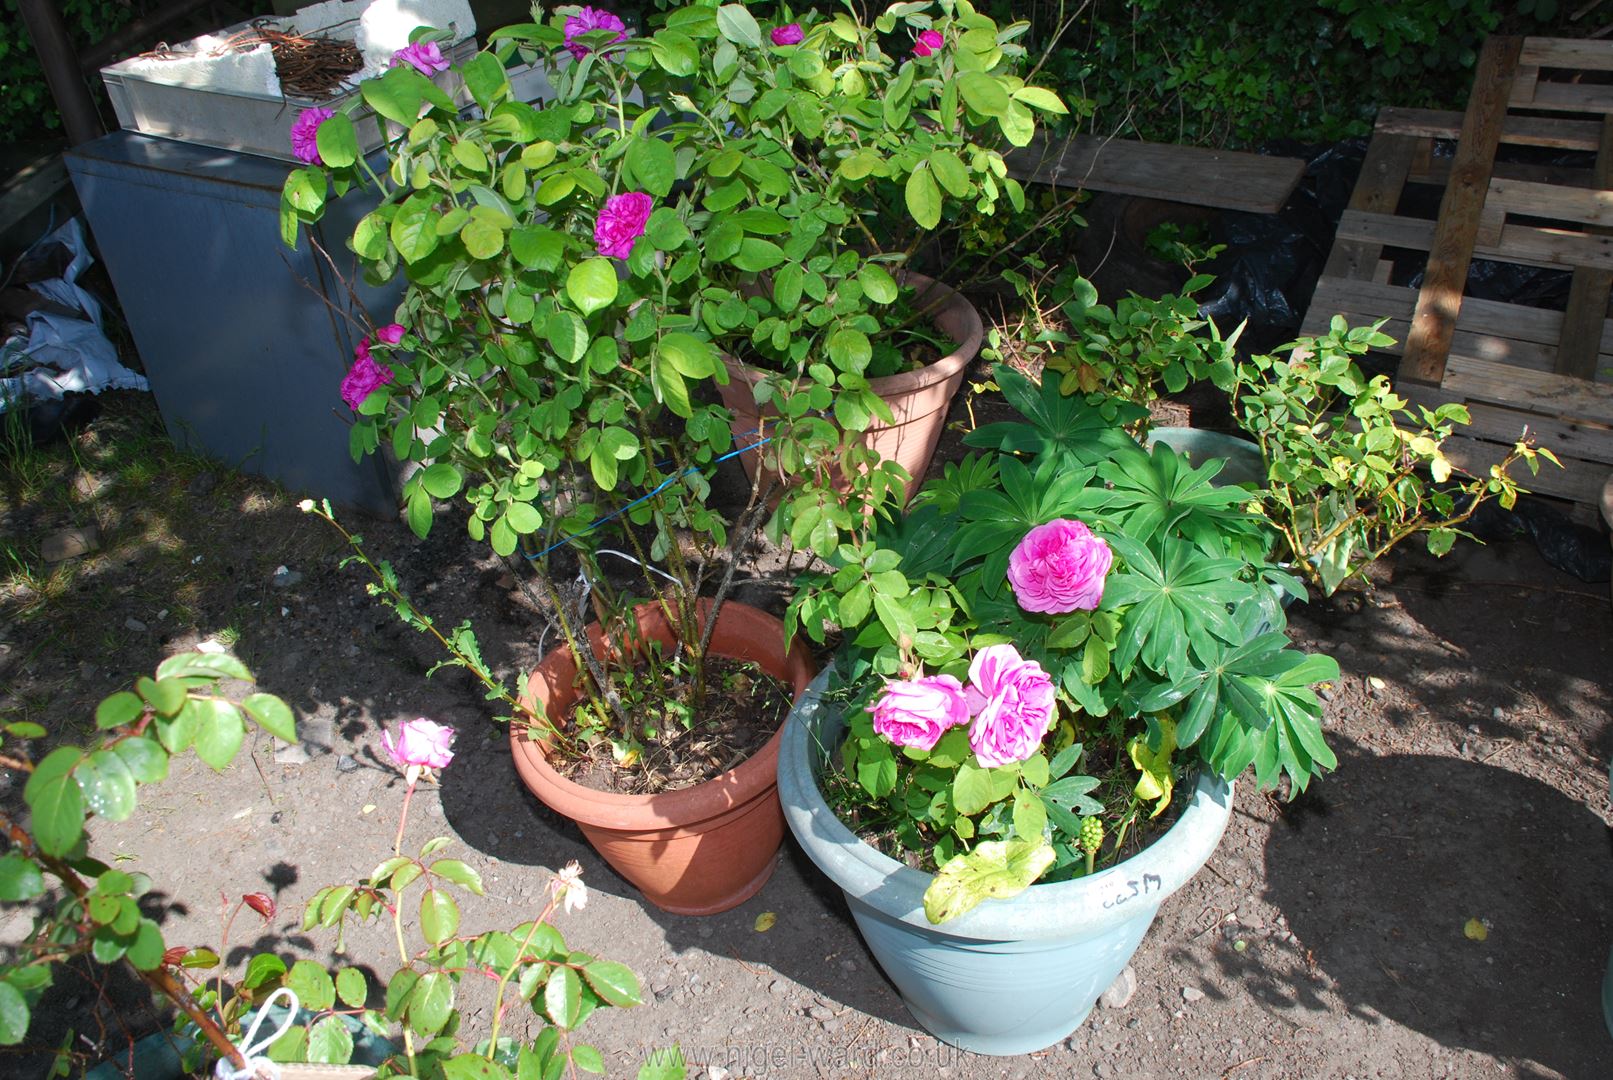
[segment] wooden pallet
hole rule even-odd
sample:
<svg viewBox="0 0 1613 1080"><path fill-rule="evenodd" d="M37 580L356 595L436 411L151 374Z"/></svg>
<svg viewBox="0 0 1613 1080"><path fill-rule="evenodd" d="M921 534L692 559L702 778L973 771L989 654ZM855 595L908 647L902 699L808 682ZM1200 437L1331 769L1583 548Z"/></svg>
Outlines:
<svg viewBox="0 0 1613 1080"><path fill-rule="evenodd" d="M1053 142L1039 135L1031 145L1007 155L1008 172L1020 181L1133 195L1169 201L1256 213L1279 213L1305 171L1306 161L1296 158L1082 135Z"/></svg>
<svg viewBox="0 0 1613 1080"><path fill-rule="evenodd" d="M1323 333L1334 314L1343 314L1353 325L1387 319L1386 332L1397 340L1396 392L1423 405L1463 401L1473 414L1473 425L1447 449L1453 461L1482 475L1525 431L1563 460L1564 470L1544 465L1539 476L1522 479L1528 489L1593 506L1613 465L1613 321L1607 317L1613 284L1613 75L1613 42L1495 36L1481 54L1466 114L1391 108L1380 112L1361 174L1301 329L1304 335ZM1473 258L1572 271L1571 293L1564 312L1463 296ZM1496 162L1502 145L1545 147L1594 153L1594 166L1581 169ZM1409 184L1444 188L1437 220L1403 214L1400 204ZM1427 256L1421 289L1390 285L1391 251ZM1454 157L1435 155L1439 143L1454 143Z"/></svg>

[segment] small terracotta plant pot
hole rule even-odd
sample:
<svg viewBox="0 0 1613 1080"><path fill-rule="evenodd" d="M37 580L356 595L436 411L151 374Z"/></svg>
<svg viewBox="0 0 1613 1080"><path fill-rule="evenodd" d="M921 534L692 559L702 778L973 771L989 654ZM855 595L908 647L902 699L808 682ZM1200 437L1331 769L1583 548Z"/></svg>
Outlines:
<svg viewBox="0 0 1613 1080"><path fill-rule="evenodd" d="M777 791L778 732L748 760L715 778L692 788L652 795L623 795L595 790L569 781L550 764L547 747L519 724L511 724L511 745L516 769L523 783L545 804L575 821L596 851L658 907L674 914L709 915L733 908L758 892L773 872L785 828ZM798 642L786 652L782 622L769 614L733 601L723 603L710 646L712 655L753 662L791 687L797 699L817 670L806 648ZM566 725L582 693L578 686L578 663L568 647L551 651L530 675L522 701L535 713ZM676 638L658 604L648 603L635 609L641 638L672 645ZM605 649L600 626L592 623L586 630L598 655ZM702 599L699 610L703 621L710 603Z"/></svg>
<svg viewBox="0 0 1613 1080"><path fill-rule="evenodd" d="M920 487L938 445L951 399L961 386L967 365L975 358L984 339L983 321L974 306L952 287L910 270L897 273L898 281L917 290L916 303L935 307L929 317L934 327L957 344L950 354L922 369L870 380L869 387L889 405L896 423L888 425L876 419L863 434L862 444L875 450L883 459L896 461L914 478L908 489L911 496ZM733 415L732 427L739 446L753 443L764 422L754 395L754 387L768 372L725 356L729 382L718 387L723 404ZM740 455L748 475L754 478L758 454Z"/></svg>

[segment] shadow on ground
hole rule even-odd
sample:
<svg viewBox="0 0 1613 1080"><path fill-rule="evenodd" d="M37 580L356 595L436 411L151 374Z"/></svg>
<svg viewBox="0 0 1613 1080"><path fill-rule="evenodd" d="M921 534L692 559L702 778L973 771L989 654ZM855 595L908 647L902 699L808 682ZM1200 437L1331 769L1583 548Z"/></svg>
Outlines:
<svg viewBox="0 0 1613 1080"><path fill-rule="evenodd" d="M1526 1062L1537 1062L1570 1077L1604 1075L1613 1050L1600 1011L1600 986L1613 930L1613 837L1601 818L1547 785L1493 765L1421 754L1378 757L1341 741L1339 772L1299 803L1273 831L1266 847L1267 899L1284 913L1295 936L1353 1013L1370 1024L1393 1021L1449 1046L1520 1060L1521 1076L1537 1075ZM1289 978L1272 972L1248 984L1271 1008L1328 1013L1299 965ZM1477 942L1463 932L1470 919L1480 919L1488 937Z"/></svg>

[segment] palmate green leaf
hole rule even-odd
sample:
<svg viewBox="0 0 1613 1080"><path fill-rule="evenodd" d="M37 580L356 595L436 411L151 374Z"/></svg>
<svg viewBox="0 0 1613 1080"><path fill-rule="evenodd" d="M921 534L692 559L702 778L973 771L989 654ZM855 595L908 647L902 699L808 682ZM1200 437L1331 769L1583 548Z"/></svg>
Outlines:
<svg viewBox="0 0 1613 1080"><path fill-rule="evenodd" d="M1062 456L1075 465L1095 465L1117 451L1137 446L1122 428L1148 417L1145 408L1115 399L1101 399L1096 403L1080 396L1064 396L1053 379L1039 385L1012 368L999 364L994 367L993 376L1008 402L1026 419L986 424L965 435L964 443L973 447L1031 454L1049 453Z"/></svg>
<svg viewBox="0 0 1613 1080"><path fill-rule="evenodd" d="M1123 674L1129 674L1136 659L1171 682L1185 681L1194 670L1193 656L1203 665L1215 662L1222 649L1220 643L1240 643L1242 637L1228 606L1249 600L1254 586L1237 578L1245 566L1240 560L1211 558L1178 541L1166 541L1163 561L1137 540L1119 533L1104 536L1124 564L1124 569L1111 573L1105 584L1104 609L1109 610L1131 605L1116 641L1113 662Z"/></svg>
<svg viewBox="0 0 1613 1080"><path fill-rule="evenodd" d="M967 912L988 898L1007 898L1020 894L1039 878L1055 861L1055 853L1051 844L1044 840L1033 843L1020 840L981 842L967 854L958 856L947 862L935 876L924 895L925 914L931 923L940 924Z"/></svg>
<svg viewBox="0 0 1613 1080"><path fill-rule="evenodd" d="M998 479L1002 490L976 489L964 493L959 500L959 512L965 523L955 538L953 570L957 573L974 560L981 560L982 587L986 595L995 595L1003 586L1010 554L1029 529L1057 518L1091 519L1089 485L1094 474L1092 468L1077 468L1053 455L1041 458L1034 474L1018 459L1004 456L1000 461Z"/></svg>
<svg viewBox="0 0 1613 1080"><path fill-rule="evenodd" d="M1224 533L1235 528L1252 535L1261 528L1260 520L1240 509L1253 495L1240 486L1216 486L1211 483L1225 463L1220 459L1211 459L1198 469L1167 446L1157 444L1149 454L1136 447L1121 449L1096 467L1098 475L1112 486L1096 495L1096 505L1103 514L1113 517L1128 535L1146 542L1158 553L1160 537L1173 531L1213 551L1225 551Z"/></svg>

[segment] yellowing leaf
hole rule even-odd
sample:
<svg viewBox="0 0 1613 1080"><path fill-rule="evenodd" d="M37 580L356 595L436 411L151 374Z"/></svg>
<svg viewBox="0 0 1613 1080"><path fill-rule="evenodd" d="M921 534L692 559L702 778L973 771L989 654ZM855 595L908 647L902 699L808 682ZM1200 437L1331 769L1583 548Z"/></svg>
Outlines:
<svg viewBox="0 0 1613 1080"><path fill-rule="evenodd" d="M1451 463L1440 453L1432 459L1429 464L1431 475L1436 482L1442 483L1448 480L1452 472Z"/></svg>
<svg viewBox="0 0 1613 1080"><path fill-rule="evenodd" d="M1486 941L1489 932L1488 928L1481 919L1474 917L1468 920L1464 927L1464 934L1468 939L1478 942Z"/></svg>
<svg viewBox="0 0 1613 1080"><path fill-rule="evenodd" d="M776 923L777 917L775 913L771 911L767 911L758 915L754 922L754 930L759 933L764 933L772 929Z"/></svg>
<svg viewBox="0 0 1613 1080"><path fill-rule="evenodd" d="M1135 788L1136 796L1142 801L1155 801L1156 805L1150 817L1156 817L1168 807L1172 796L1174 783L1170 759L1176 748L1174 722L1162 717L1158 720L1163 732L1162 741L1158 751L1149 748L1146 735L1136 736L1127 746L1134 765L1142 774Z"/></svg>

